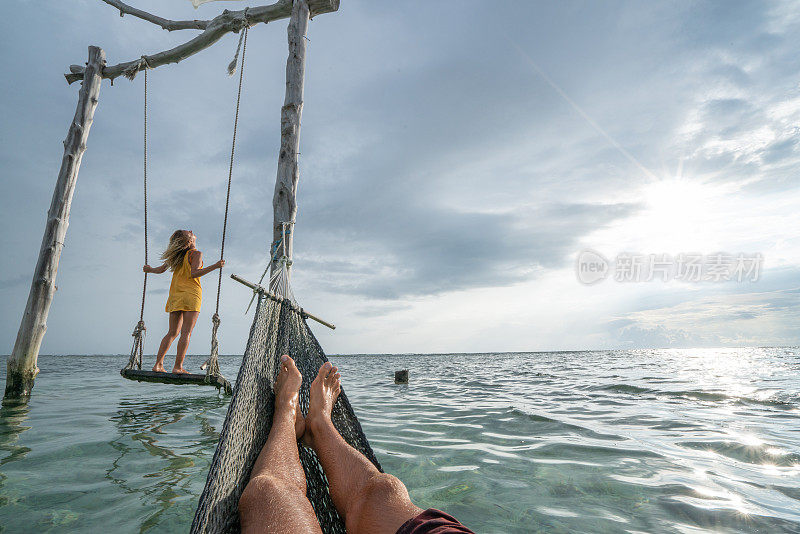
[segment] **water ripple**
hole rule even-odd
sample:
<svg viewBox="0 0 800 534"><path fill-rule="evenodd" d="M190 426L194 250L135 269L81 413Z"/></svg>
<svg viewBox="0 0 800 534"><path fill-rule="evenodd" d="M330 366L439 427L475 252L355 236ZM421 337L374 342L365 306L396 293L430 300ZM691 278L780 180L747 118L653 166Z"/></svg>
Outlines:
<svg viewBox="0 0 800 534"><path fill-rule="evenodd" d="M560 532L800 532L800 350L781 349L651 350L508 354L382 355L332 358L342 371L345 388L382 465L403 480L419 506L445 508L480 533ZM105 531L110 523L120 532L185 531L192 518L227 408L227 400L200 388L140 385L118 379L119 357L42 357L42 370L31 405L1 408L0 425L0 530L49 532ZM394 385L393 369L410 369L409 385ZM238 358L223 358L223 372L235 377Z"/></svg>

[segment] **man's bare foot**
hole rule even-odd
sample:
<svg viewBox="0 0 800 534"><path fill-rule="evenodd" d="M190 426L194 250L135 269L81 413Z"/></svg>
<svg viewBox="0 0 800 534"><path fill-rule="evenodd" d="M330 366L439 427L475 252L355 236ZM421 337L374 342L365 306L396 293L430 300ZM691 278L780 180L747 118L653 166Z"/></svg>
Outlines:
<svg viewBox="0 0 800 534"><path fill-rule="evenodd" d="M301 413L299 405L299 389L302 382L302 376L300 372L297 368L292 358L284 354L281 358L281 367L275 385L275 415L278 416L282 413L288 413L291 417L292 411L295 423L295 431L297 439L301 438L305 431L305 420Z"/></svg>
<svg viewBox="0 0 800 534"><path fill-rule="evenodd" d="M166 371L163 366L163 365L156 364L153 368L152 370L155 372L160 372L165 373Z"/></svg>
<svg viewBox="0 0 800 534"><path fill-rule="evenodd" d="M325 362L320 368L316 377L310 387L310 395L309 410L306 419L305 432L303 436L303 442L308 446L313 448L313 437L314 429L331 420L331 414L333 406L341 391L340 376L338 369L329 362Z"/></svg>
<svg viewBox="0 0 800 534"><path fill-rule="evenodd" d="M186 370L182 367L178 368L174 367L172 370L172 373L179 374L189 374L189 371Z"/></svg>

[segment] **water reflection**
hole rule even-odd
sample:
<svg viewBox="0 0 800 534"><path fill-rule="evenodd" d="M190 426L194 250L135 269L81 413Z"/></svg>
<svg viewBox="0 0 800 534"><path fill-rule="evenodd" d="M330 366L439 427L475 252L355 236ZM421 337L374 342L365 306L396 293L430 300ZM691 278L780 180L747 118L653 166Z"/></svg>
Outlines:
<svg viewBox="0 0 800 534"><path fill-rule="evenodd" d="M23 424L27 420L30 408L27 403L21 403L17 404L4 404L0 409L0 451L8 454L0 458L0 466L13 461L23 459L31 449L25 446L17 445L20 435L32 427Z"/></svg>
<svg viewBox="0 0 800 534"><path fill-rule="evenodd" d="M29 447L18 445L19 438L22 433L31 428L22 424L28 419L29 408L27 403L12 404L3 404L0 410L0 450L4 454L0 460L0 467L10 462L21 460L31 451ZM5 485L7 477L4 473L0 472L0 507L7 505L9 498L5 490Z"/></svg>
<svg viewBox="0 0 800 534"><path fill-rule="evenodd" d="M195 499L199 471L205 472L208 466L206 462L197 465L202 456L212 455L220 434L207 413L227 406L227 399L216 397L200 397L157 400L123 399L111 419L120 435L109 443L118 453L105 474L106 478L126 493L139 494L141 499L153 505L155 509L144 518L139 527L139 532L145 532L164 523L164 515L171 512L177 501Z"/></svg>

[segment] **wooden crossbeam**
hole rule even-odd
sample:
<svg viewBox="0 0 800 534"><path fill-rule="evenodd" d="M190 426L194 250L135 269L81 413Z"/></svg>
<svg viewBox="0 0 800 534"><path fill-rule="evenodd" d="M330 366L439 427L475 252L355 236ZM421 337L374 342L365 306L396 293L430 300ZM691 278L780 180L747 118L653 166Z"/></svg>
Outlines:
<svg viewBox="0 0 800 534"><path fill-rule="evenodd" d="M279 0L274 4L235 11L224 10L220 15L208 21L171 21L131 7L117 0L101 0L119 9L122 15L127 13L167 29L202 29L201 33L189 41L168 50L149 55L142 55L139 59L104 67L101 78L113 80L121 75L132 77L138 72L146 68L154 68L167 64L177 63L211 46L228 33L237 33L245 27L290 17L292 13L293 0ZM337 11L341 0L307 0L310 16ZM78 65L69 65L70 72L64 75L69 84L84 78L85 67Z"/></svg>
<svg viewBox="0 0 800 534"><path fill-rule="evenodd" d="M295 306L286 299L271 292L258 284L250 282L235 274L231 274L232 279L242 284L272 300L283 303L286 302L293 306ZM297 311L305 318L309 318L331 329L336 329L335 325L324 320L308 312L301 307L297 307Z"/></svg>

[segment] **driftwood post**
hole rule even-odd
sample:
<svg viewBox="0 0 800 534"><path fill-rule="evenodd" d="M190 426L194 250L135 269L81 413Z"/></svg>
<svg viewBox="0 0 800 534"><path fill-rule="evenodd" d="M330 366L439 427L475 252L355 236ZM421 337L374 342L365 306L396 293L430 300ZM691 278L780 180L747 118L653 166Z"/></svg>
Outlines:
<svg viewBox="0 0 800 534"><path fill-rule="evenodd" d="M4 400L25 398L29 396L38 372L37 361L39 351L46 328L46 321L56 288L55 282L61 253L64 243L68 225L71 203L82 158L97 105L105 57L104 50L90 45L82 86L79 91L77 109L64 143L64 153L47 218L44 234L25 310L13 350L7 361L7 376Z"/></svg>
<svg viewBox="0 0 800 534"><path fill-rule="evenodd" d="M306 0L294 0L288 31L289 52L286 69L286 85L285 100L281 112L281 139L276 182L273 199L273 242L272 251L280 251L273 255L271 266L272 273L280 268L281 257L285 249L287 276L289 276L293 249L294 224L297 211L296 195L299 178L298 156L299 150L299 137L303 103L306 42L305 41L309 18L309 7ZM286 242L281 244L283 238Z"/></svg>

